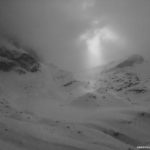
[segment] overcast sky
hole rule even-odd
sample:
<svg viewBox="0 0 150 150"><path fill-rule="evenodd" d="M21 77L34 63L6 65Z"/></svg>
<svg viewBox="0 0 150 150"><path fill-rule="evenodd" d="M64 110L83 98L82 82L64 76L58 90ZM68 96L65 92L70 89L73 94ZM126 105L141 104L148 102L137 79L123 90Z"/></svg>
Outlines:
<svg viewBox="0 0 150 150"><path fill-rule="evenodd" d="M8 33L16 36L29 45L35 48L39 55L47 62L51 62L63 68L71 71L83 69L109 62L109 61L114 60L133 53L140 53L150 58L150 0L0 0L0 31Z"/></svg>

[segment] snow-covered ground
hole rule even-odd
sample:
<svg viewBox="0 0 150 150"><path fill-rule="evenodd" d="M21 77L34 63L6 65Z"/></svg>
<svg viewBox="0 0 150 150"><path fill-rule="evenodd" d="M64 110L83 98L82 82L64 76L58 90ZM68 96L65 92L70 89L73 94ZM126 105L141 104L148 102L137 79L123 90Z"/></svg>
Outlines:
<svg viewBox="0 0 150 150"><path fill-rule="evenodd" d="M86 72L74 75L74 74L63 70L52 64L48 64L37 62L33 55L29 58L30 52L20 49L13 53L10 58L11 51L13 44L13 50L18 48L12 43L6 48L10 53L10 54L4 52L0 53L0 67L3 67L0 72L0 150L133 150L140 145L145 146L150 143L150 79L149 62L145 61L142 56L134 55L127 59L117 61L113 64L102 67L94 68ZM25 53L24 62L19 59ZM30 64L27 60L30 60ZM35 66L37 67L35 71Z"/></svg>

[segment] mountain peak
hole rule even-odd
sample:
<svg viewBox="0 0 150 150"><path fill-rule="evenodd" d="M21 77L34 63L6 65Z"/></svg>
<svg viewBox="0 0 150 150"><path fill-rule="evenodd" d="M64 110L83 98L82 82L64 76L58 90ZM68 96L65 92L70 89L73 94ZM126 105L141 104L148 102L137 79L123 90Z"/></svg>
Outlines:
<svg viewBox="0 0 150 150"><path fill-rule="evenodd" d="M137 54L133 54L135 55L132 55L125 60L120 63L115 67L118 68L130 67L136 64L140 64L144 62L144 60L143 56Z"/></svg>

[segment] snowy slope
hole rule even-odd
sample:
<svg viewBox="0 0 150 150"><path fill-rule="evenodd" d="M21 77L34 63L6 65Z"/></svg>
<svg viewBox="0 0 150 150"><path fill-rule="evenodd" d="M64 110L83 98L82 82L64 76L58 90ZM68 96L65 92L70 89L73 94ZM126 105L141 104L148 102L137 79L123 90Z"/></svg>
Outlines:
<svg viewBox="0 0 150 150"><path fill-rule="evenodd" d="M48 64L41 62L37 55L32 51L26 50L26 48L11 40L4 41L6 42L1 42L0 51L0 125L0 149L11 150L89 150L132 150L136 149L136 146L146 144L149 142L150 136L149 129L150 131L150 104L149 100L150 76L148 68L149 64L141 56L135 55L131 57L103 67L98 67L86 72L80 73L79 76L67 71L63 70L52 64Z"/></svg>

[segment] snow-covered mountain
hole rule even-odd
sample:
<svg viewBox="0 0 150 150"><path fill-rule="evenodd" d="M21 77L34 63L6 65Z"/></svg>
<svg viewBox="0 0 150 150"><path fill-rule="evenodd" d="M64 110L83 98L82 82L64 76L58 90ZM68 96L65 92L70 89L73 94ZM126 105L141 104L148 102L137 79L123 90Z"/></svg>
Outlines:
<svg viewBox="0 0 150 150"><path fill-rule="evenodd" d="M13 39L8 39L0 42L0 128L0 148L8 150L65 150L121 150L132 150L136 149L136 146L145 145L149 142L150 136L149 130L150 124L150 99L150 79L149 62L139 55L133 55L129 57L104 66L94 68L78 74L74 74L68 71L63 70L53 64L48 64L40 60L39 56L35 52L35 51L22 45Z"/></svg>
<svg viewBox="0 0 150 150"><path fill-rule="evenodd" d="M140 96L142 97L143 94L149 94L150 71L149 68L150 63L143 58L142 56L138 55L133 55L129 57L115 62L110 65L103 66L92 69L88 72L87 71L88 75L87 80L89 79L89 83L92 83L91 86L93 88L94 94L95 92L97 96L98 94L98 101L103 98L99 98L99 96L105 95L103 99L108 99L107 96L111 94L111 98L112 100L115 95L115 99L116 99L120 97L125 99L124 101L128 101L128 100L132 103L132 99L134 104L135 103L142 102L137 98L133 98L133 97L138 95L141 100ZM106 100L103 101L106 102ZM87 96L86 94L85 97Z"/></svg>

